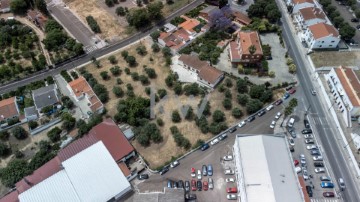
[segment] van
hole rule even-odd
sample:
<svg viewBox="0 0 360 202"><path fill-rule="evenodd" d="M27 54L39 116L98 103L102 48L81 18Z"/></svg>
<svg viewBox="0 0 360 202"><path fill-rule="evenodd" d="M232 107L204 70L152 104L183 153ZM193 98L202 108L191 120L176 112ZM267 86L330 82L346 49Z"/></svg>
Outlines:
<svg viewBox="0 0 360 202"><path fill-rule="evenodd" d="M288 127L292 128L294 124L295 119L294 118L290 118L290 119L288 123Z"/></svg>

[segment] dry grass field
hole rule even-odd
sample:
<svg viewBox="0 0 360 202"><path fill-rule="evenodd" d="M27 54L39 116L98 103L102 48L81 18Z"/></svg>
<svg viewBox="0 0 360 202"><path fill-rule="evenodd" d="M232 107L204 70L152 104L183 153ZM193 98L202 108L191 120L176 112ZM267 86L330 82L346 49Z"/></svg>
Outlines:
<svg viewBox="0 0 360 202"><path fill-rule="evenodd" d="M360 64L360 52L358 51L345 52L329 51L325 51L323 52L314 52L314 53L310 55L313 62L316 68L322 67L325 66L341 66L339 65L348 66L359 66Z"/></svg>

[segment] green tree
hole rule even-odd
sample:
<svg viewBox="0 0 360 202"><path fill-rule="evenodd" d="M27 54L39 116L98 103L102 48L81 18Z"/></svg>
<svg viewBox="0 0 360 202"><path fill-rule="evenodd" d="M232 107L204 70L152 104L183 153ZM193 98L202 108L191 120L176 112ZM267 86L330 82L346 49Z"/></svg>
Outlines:
<svg viewBox="0 0 360 202"><path fill-rule="evenodd" d="M163 126L164 125L164 121L160 118L157 118L156 123L157 121L158 126Z"/></svg>
<svg viewBox="0 0 360 202"><path fill-rule="evenodd" d="M100 76L101 76L103 80L107 80L111 77L109 76L107 71L102 71L101 73L100 71Z"/></svg>
<svg viewBox="0 0 360 202"><path fill-rule="evenodd" d="M63 121L62 128L63 129L69 131L70 131L74 128L76 123L76 119L75 118L70 115L72 114L67 113L63 113L61 117L62 121Z"/></svg>
<svg viewBox="0 0 360 202"><path fill-rule="evenodd" d="M237 99L238 103L242 105L243 106L245 106L247 103L249 99L249 96L246 94L238 94Z"/></svg>
<svg viewBox="0 0 360 202"><path fill-rule="evenodd" d="M224 107L226 110L230 110L232 108L232 104L231 99L227 98L225 98L222 103Z"/></svg>
<svg viewBox="0 0 360 202"><path fill-rule="evenodd" d="M113 7L114 5L114 4L113 0L105 0L105 4L109 7Z"/></svg>
<svg viewBox="0 0 360 202"><path fill-rule="evenodd" d="M1 168L0 171L1 175L0 176L3 186L4 185L7 187L12 187L16 184L15 183L19 181L24 177L30 174L31 172L31 170L29 170L28 165L26 160L15 159L15 160L10 161L6 167L5 168Z"/></svg>
<svg viewBox="0 0 360 202"><path fill-rule="evenodd" d="M138 29L146 27L150 24L150 18L149 14L145 8L139 8L137 9L131 9L126 18L130 26L133 26Z"/></svg>
<svg viewBox="0 0 360 202"><path fill-rule="evenodd" d="M229 88L231 88L233 86L232 81L230 78L226 78L225 81L225 85Z"/></svg>
<svg viewBox="0 0 360 202"><path fill-rule="evenodd" d="M168 47L164 47L162 50L162 52L165 57L170 56L172 56L171 49Z"/></svg>
<svg viewBox="0 0 360 202"><path fill-rule="evenodd" d="M0 140L5 141L7 141L9 139L10 133L6 130L2 130L4 131L0 131Z"/></svg>
<svg viewBox="0 0 360 202"><path fill-rule="evenodd" d="M29 6L29 4L28 6L25 0L11 0L10 3L10 7L11 11L15 13L15 14L19 14L21 15L25 14Z"/></svg>
<svg viewBox="0 0 360 202"><path fill-rule="evenodd" d="M232 116L236 117L234 118L239 118L243 115L241 109L240 109L236 107L234 108L233 108L232 112Z"/></svg>
<svg viewBox="0 0 360 202"><path fill-rule="evenodd" d="M255 113L256 112L262 108L263 104L259 99L249 99L249 100L246 105L246 109L249 114Z"/></svg>
<svg viewBox="0 0 360 202"><path fill-rule="evenodd" d="M226 117L225 119L225 115L222 111L218 110L215 110L212 116L214 122L218 123L221 122L225 121Z"/></svg>
<svg viewBox="0 0 360 202"><path fill-rule="evenodd" d="M124 92L121 87L118 86L114 86L112 90L115 95L115 96L119 98L119 97L123 97L124 96Z"/></svg>
<svg viewBox="0 0 360 202"><path fill-rule="evenodd" d="M73 101L67 96L63 96L61 99L61 100L63 104L63 106L64 106L69 109L72 109L74 105Z"/></svg>
<svg viewBox="0 0 360 202"><path fill-rule="evenodd" d="M11 131L15 138L19 139L17 140L22 140L27 138L28 137L28 133L27 132L23 127L19 126L15 126L12 130L13 131Z"/></svg>
<svg viewBox="0 0 360 202"><path fill-rule="evenodd" d="M109 56L108 59L111 64L116 64L118 62L115 56L113 55L111 56Z"/></svg>
<svg viewBox="0 0 360 202"><path fill-rule="evenodd" d="M9 153L10 155L11 149L7 145L1 142L0 143L0 157L4 157L8 155Z"/></svg>
<svg viewBox="0 0 360 202"><path fill-rule="evenodd" d="M296 65L295 64L291 64L288 66L289 70L289 74L290 73L294 74L296 71Z"/></svg>
<svg viewBox="0 0 360 202"><path fill-rule="evenodd" d="M113 74L111 75L118 76L121 74L121 70L119 66L115 66L110 68L110 72Z"/></svg>
<svg viewBox="0 0 360 202"><path fill-rule="evenodd" d="M151 38L155 41L157 41L157 40L160 36L160 31L157 30L155 31L154 32L150 34Z"/></svg>
<svg viewBox="0 0 360 202"><path fill-rule="evenodd" d="M256 52L256 48L255 45L251 45L248 50L250 51L248 52L252 55Z"/></svg>
<svg viewBox="0 0 360 202"><path fill-rule="evenodd" d="M56 127L54 127L54 128L50 130L47 134L47 135L51 142L55 142L54 143L60 140L60 135L62 131L60 128Z"/></svg>
<svg viewBox="0 0 360 202"><path fill-rule="evenodd" d="M94 33L101 33L101 30L97 22L93 16L90 15L86 17L86 20L89 26Z"/></svg>
<svg viewBox="0 0 360 202"><path fill-rule="evenodd" d="M47 15L48 15L47 5L46 4L45 0L35 0L35 6L36 6L38 10Z"/></svg>
<svg viewBox="0 0 360 202"><path fill-rule="evenodd" d="M255 85L251 86L249 93L250 97L254 99L259 99L265 91L265 85Z"/></svg>
<svg viewBox="0 0 360 202"><path fill-rule="evenodd" d="M163 16L162 10L164 6L162 2L160 1L152 3L151 3L147 5L147 9L149 16L151 20L156 20L154 21L160 20L164 17Z"/></svg>
<svg viewBox="0 0 360 202"><path fill-rule="evenodd" d="M183 91L182 86L183 85L179 82L175 82L173 89L176 95L181 95Z"/></svg>
<svg viewBox="0 0 360 202"><path fill-rule="evenodd" d="M248 85L246 80L239 78L237 80L237 89L239 93L247 93L248 91Z"/></svg>
<svg viewBox="0 0 360 202"><path fill-rule="evenodd" d="M65 43L67 38L66 34L62 31L60 31L56 29L49 31L46 35L46 37L43 41L44 44L46 49L51 50L53 50L57 48Z"/></svg>
<svg viewBox="0 0 360 202"><path fill-rule="evenodd" d="M154 53L156 53L160 51L160 48L158 44L156 43L154 43L151 47Z"/></svg>
<svg viewBox="0 0 360 202"><path fill-rule="evenodd" d="M154 69L152 68L145 68L145 72L148 76L149 78L153 79L157 77L157 75Z"/></svg>
<svg viewBox="0 0 360 202"><path fill-rule="evenodd" d="M195 117L194 111L193 113L193 109L190 105L186 113L185 118L185 119L190 121L194 119L193 118Z"/></svg>
<svg viewBox="0 0 360 202"><path fill-rule="evenodd" d="M48 19L45 25L45 32L47 33L53 30L56 30L61 31L63 28L62 27L56 20L52 19Z"/></svg>
<svg viewBox="0 0 360 202"><path fill-rule="evenodd" d="M181 118L180 114L178 110L174 110L172 113L172 121L175 123L181 122Z"/></svg>
<svg viewBox="0 0 360 202"><path fill-rule="evenodd" d="M35 121L30 121L29 120L28 125L31 130L36 128L38 125L39 124Z"/></svg>
<svg viewBox="0 0 360 202"><path fill-rule="evenodd" d="M286 117L287 116L291 115L293 111L293 107L289 106L285 107L284 113Z"/></svg>
<svg viewBox="0 0 360 202"><path fill-rule="evenodd" d="M293 108L295 108L298 104L298 102L296 98L292 98L289 102L289 106Z"/></svg>
<svg viewBox="0 0 360 202"><path fill-rule="evenodd" d="M130 66L136 66L137 62L136 63L136 58L132 56L130 56L130 55L126 57L126 61L129 65Z"/></svg>
<svg viewBox="0 0 360 202"><path fill-rule="evenodd" d="M117 7L115 12L117 12L115 13L119 16L125 16L126 14L125 9L121 6L119 7Z"/></svg>
<svg viewBox="0 0 360 202"><path fill-rule="evenodd" d="M147 54L147 51L145 46L143 45L141 45L137 47L136 50L139 55L143 56Z"/></svg>
<svg viewBox="0 0 360 202"><path fill-rule="evenodd" d="M349 23L344 23L340 28L339 34L340 33L342 39L347 40L349 40L355 36L356 31L357 30L348 24Z"/></svg>

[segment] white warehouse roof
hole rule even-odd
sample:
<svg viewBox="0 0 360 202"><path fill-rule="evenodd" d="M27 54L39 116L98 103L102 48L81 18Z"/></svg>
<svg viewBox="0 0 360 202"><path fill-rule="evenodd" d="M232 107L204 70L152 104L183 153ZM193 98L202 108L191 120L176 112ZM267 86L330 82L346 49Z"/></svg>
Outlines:
<svg viewBox="0 0 360 202"><path fill-rule="evenodd" d="M131 190L131 186L102 142L102 140L91 146L72 157L62 163L64 169L19 195L20 202L37 202L50 201L55 202L59 201L60 202L66 201L71 202L84 201L89 202L108 201L114 197L117 198Z"/></svg>
<svg viewBox="0 0 360 202"><path fill-rule="evenodd" d="M238 188L241 202L290 202L302 202L304 199L298 179L297 175L294 170L293 161L287 144L287 140L285 136L259 135L251 136L237 136L235 142L234 148L235 162L237 169Z"/></svg>

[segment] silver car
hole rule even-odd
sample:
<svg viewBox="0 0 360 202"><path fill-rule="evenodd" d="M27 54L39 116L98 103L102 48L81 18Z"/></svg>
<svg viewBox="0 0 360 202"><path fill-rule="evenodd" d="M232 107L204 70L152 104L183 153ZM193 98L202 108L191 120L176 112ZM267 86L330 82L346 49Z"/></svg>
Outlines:
<svg viewBox="0 0 360 202"><path fill-rule="evenodd" d="M209 178L208 181L208 185L209 189L213 189L214 187L213 179L211 178Z"/></svg>

